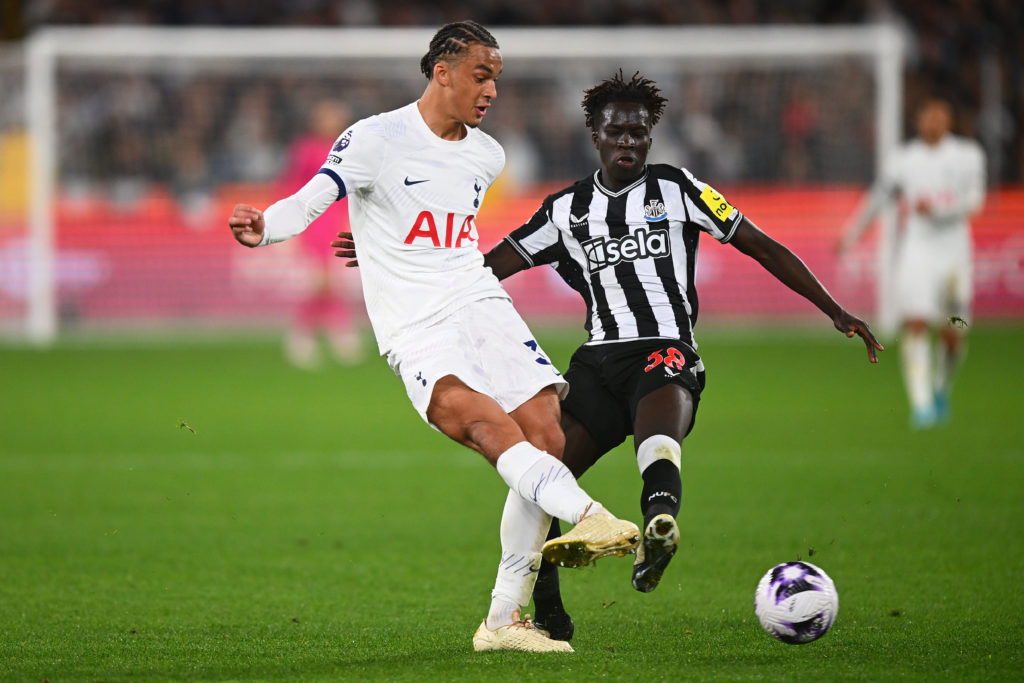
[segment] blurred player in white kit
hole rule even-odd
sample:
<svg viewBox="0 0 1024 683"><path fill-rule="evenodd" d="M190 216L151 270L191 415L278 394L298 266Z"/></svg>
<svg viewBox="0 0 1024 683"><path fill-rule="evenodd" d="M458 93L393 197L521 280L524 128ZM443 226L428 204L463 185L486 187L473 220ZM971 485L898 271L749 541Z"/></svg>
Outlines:
<svg viewBox="0 0 1024 683"><path fill-rule="evenodd" d="M876 182L869 197L848 225L840 245L843 250L854 244L881 208L896 197L900 200L901 232L898 242L895 273L896 303L903 330L901 353L904 379L911 410L911 427L922 430L947 421L949 416L951 380L965 353L965 332L970 316L972 289L972 245L968 221L983 205L985 190L985 158L979 143L951 133L953 115L950 103L935 96L924 101L916 112L917 137L903 146L887 161L884 176ZM932 355L932 332L938 333L934 362Z"/></svg>
<svg viewBox="0 0 1024 683"><path fill-rule="evenodd" d="M419 101L357 122L339 136L320 171L295 194L262 211L239 203L228 221L236 240L250 248L278 242L299 234L338 199L348 196L352 231L360 245L360 269L367 312L380 348L423 419L452 439L481 453L510 487L500 529L502 554L489 613L472 639L475 650L573 651L567 642L555 640L519 612L529 601L542 557L567 566L583 566L600 557L632 552L639 541L639 529L631 522L617 519L583 491L561 460L565 439L559 425L559 399L568 385L547 358L480 254L475 219L484 195L504 167L504 150L494 139L477 129L497 94L495 84L503 66L496 39L478 23L467 21L445 25L435 34L420 66L429 83ZM553 515L576 526L563 537L544 543Z"/></svg>

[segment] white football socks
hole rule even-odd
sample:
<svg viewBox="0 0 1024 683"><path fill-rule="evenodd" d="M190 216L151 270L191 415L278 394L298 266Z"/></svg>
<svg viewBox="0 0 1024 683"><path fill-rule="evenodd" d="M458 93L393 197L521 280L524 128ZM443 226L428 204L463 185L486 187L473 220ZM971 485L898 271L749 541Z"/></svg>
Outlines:
<svg viewBox="0 0 1024 683"><path fill-rule="evenodd" d="M486 623L487 628L492 630L512 622L514 612L529 603L541 561L541 550L553 516L575 525L586 514L605 510L580 488L574 477L561 461L523 440L499 455L496 469L510 488L503 513L501 525L502 558L499 566Z"/></svg>
<svg viewBox="0 0 1024 683"><path fill-rule="evenodd" d="M489 612L486 618L486 626L489 630L494 631L500 627L512 624L515 618L515 612L522 608L513 602L497 597L492 594L492 600Z"/></svg>
<svg viewBox="0 0 1024 683"><path fill-rule="evenodd" d="M645 439L637 449L637 457L638 467L642 475L655 461L662 459L668 460L674 464L677 469L681 469L681 446L679 442L669 436L661 434L656 434Z"/></svg>
<svg viewBox="0 0 1024 683"><path fill-rule="evenodd" d="M516 444L500 455L497 461L497 470L509 487L524 498L537 504L541 509L549 514L574 525L578 523L588 509L592 513L603 510L578 484L575 478L560 460L524 441Z"/></svg>
<svg viewBox="0 0 1024 683"><path fill-rule="evenodd" d="M512 622L514 612L529 604L540 566L541 558L540 551L551 523L551 517L535 504L526 500L515 491L509 490L501 521L500 533L502 554L492 595L492 600L487 619L487 628L492 630Z"/></svg>
<svg viewBox="0 0 1024 683"><path fill-rule="evenodd" d="M905 332L901 345L902 367L907 394L912 410L923 412L930 410L933 405L933 392L931 374L930 351L930 341L928 332Z"/></svg>

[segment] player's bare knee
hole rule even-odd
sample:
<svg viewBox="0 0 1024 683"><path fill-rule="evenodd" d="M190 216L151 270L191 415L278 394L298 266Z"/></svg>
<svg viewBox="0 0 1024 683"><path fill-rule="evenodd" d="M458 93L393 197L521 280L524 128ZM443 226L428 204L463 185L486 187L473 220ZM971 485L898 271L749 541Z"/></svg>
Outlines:
<svg viewBox="0 0 1024 683"><path fill-rule="evenodd" d="M450 409L443 400L436 401L432 399L425 412L428 420L445 434L454 439L459 440L458 435L465 430L465 425L457 412Z"/></svg>
<svg viewBox="0 0 1024 683"><path fill-rule="evenodd" d="M532 445L561 459L565 446L565 437L560 424L561 411L557 393L552 387L547 387L521 406L510 413L511 417L522 430L526 438Z"/></svg>
<svg viewBox="0 0 1024 683"><path fill-rule="evenodd" d="M638 402L634 424L635 443L643 443L648 437L659 434L668 436L681 442L692 424L696 405L693 395L689 390L676 384L668 384L647 395Z"/></svg>
<svg viewBox="0 0 1024 683"><path fill-rule="evenodd" d="M539 427L536 427L526 434L527 440L536 447L560 459L562 458L566 442L565 435L557 422L553 421L549 421Z"/></svg>
<svg viewBox="0 0 1024 683"><path fill-rule="evenodd" d="M517 424L503 413L500 418L492 420L490 416L464 422L465 443L484 455L492 464L496 463L499 456L513 446L526 440L525 436Z"/></svg>
<svg viewBox="0 0 1024 683"><path fill-rule="evenodd" d="M435 382L426 413L429 420L440 428L444 425L455 431L464 430L471 422L486 421L492 418L491 413L504 414L492 399L474 391L454 375L446 375Z"/></svg>

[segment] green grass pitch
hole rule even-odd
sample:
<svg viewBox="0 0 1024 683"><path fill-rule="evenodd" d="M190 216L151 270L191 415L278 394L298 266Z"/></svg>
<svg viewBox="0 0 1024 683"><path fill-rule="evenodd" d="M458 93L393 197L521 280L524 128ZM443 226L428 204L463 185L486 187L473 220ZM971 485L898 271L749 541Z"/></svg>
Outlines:
<svg viewBox="0 0 1024 683"><path fill-rule="evenodd" d="M285 365L276 340L236 338L202 343L70 343L47 352L0 347L0 681L248 680L1003 680L1024 678L1024 430L1021 362L1024 328L985 326L972 330L970 352L955 389L951 424L922 434L909 431L895 344L871 367L860 343L832 334L707 331L700 335L709 381L695 431L684 445L683 543L657 592L645 595L632 591L629 558L603 560L591 568L562 571L562 589L577 626L574 655L474 654L470 638L485 613L499 553L497 527L506 487L483 460L422 425L383 360L309 373ZM751 610L755 584L769 566L800 557L821 565L836 580L841 606L832 632L811 645L787 646L762 633ZM639 478L629 445L612 452L581 483L620 515L638 516ZM579 334L538 330L547 351L564 367Z"/></svg>

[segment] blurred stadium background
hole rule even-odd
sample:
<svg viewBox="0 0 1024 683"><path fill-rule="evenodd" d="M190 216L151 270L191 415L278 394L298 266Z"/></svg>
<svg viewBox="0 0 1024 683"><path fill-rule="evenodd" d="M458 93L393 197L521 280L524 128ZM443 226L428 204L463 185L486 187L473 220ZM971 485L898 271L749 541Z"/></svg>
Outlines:
<svg viewBox="0 0 1024 683"><path fill-rule="evenodd" d="M470 15L494 30L499 42L527 46L526 53L507 58L498 103L485 126L508 150L508 167L486 201L479 221L484 249L527 218L546 193L592 170L595 161L579 105L583 89L618 67L642 70L657 79L671 102L655 134L655 160L684 165L718 188L764 229L795 249L844 304L872 318L876 315L875 235L842 261L834 253L839 230L870 182L892 137L911 134L909 113L924 93L940 91L956 103L958 132L980 139L988 155L989 197L976 221L976 313L980 319L1020 319L1024 314L1024 191L1022 13L1019 3L836 2L598 2L482 2L471 9L455 3L289 2L4 2L0 22L0 310L0 335L43 342L83 333L281 328L313 277L295 244L251 253L232 242L224 223L234 202L266 205L285 192L279 180L289 147L306 129L310 109L321 100L338 99L350 121L414 100L424 87L417 60L435 26ZM732 42L736 35L715 30L753 29L760 36L797 28L828 44L842 27L887 27L900 46L882 66L897 75L895 106L885 104L878 63L870 54L772 59L684 45L675 57L663 42L695 34L663 34L665 27L681 27ZM731 250L712 247L701 255L702 322L800 319L816 312ZM580 304L551 272L516 277L508 287L527 317L557 316L576 326ZM538 51L552 51L583 27L630 29L605 44L609 55L529 59L530 27L559 26L559 31L532 35ZM238 37L225 28L290 28L276 40L310 45L308 56L284 59L271 51L270 37ZM339 56L314 47L334 39L331 29L369 33L336 35L345 45L360 36L375 48ZM134 29L159 28L180 30L220 26L209 33L140 33ZM382 57L380 28L391 28L392 57ZM359 298L354 277L339 284L339 296ZM30 168L34 152L41 161L33 196ZM41 95L28 96L32 77L45 84ZM251 46L242 56L231 46L244 39Z"/></svg>

